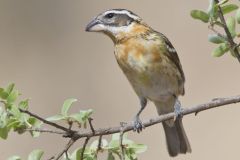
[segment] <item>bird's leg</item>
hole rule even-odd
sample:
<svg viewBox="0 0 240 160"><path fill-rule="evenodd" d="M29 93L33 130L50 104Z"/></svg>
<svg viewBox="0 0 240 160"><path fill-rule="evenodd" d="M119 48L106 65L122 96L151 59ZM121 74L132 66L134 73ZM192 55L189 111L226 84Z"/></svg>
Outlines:
<svg viewBox="0 0 240 160"><path fill-rule="evenodd" d="M139 117L142 111L143 111L147 104L147 99L145 98L140 98L141 109L140 107L140 109L134 118L133 127L134 127L133 131L137 131L139 133L141 132L144 127L144 126L141 121Z"/></svg>
<svg viewBox="0 0 240 160"><path fill-rule="evenodd" d="M183 109L181 108L181 104L179 100L178 100L176 96L173 97L176 97L175 105L174 106L174 110L175 116L174 117L174 121L178 118L182 118L182 113Z"/></svg>

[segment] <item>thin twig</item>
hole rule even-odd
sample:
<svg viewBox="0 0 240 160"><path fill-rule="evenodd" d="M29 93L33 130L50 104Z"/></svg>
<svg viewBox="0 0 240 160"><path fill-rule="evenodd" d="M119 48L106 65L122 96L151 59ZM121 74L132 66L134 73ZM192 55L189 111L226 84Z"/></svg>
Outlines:
<svg viewBox="0 0 240 160"><path fill-rule="evenodd" d="M73 121L68 121L69 126L68 129L71 130L73 125Z"/></svg>
<svg viewBox="0 0 240 160"><path fill-rule="evenodd" d="M119 141L121 152L121 160L125 160L125 152L123 142L124 128L124 123L120 123L120 127L121 125L120 130L120 136Z"/></svg>
<svg viewBox="0 0 240 160"><path fill-rule="evenodd" d="M101 150L102 148L102 136L104 135L100 135L99 138L98 143L97 152Z"/></svg>
<svg viewBox="0 0 240 160"><path fill-rule="evenodd" d="M43 133L48 133L57 134L64 135L67 133L65 132L58 131L46 129L25 129L25 131L31 131Z"/></svg>
<svg viewBox="0 0 240 160"><path fill-rule="evenodd" d="M46 160L54 160L54 156L53 156L48 159Z"/></svg>
<svg viewBox="0 0 240 160"><path fill-rule="evenodd" d="M68 152L65 152L65 154L66 160L70 160L68 156Z"/></svg>
<svg viewBox="0 0 240 160"><path fill-rule="evenodd" d="M239 62L240 62L240 55L237 47L235 47L236 45L236 43L235 43L231 34L228 28L224 17L223 14L222 10L220 5L217 5L218 9L219 17L220 19L227 36L229 44L230 44L231 50L232 48L234 52ZM220 3L219 2L219 0L215 0L216 4Z"/></svg>
<svg viewBox="0 0 240 160"><path fill-rule="evenodd" d="M95 133L95 130L93 126L92 121L93 119L92 118L88 118L88 123L89 121L90 128L94 136Z"/></svg>
<svg viewBox="0 0 240 160"><path fill-rule="evenodd" d="M67 129L69 128L64 127L53 122L51 122L33 113L27 110L22 110L24 109L19 108L20 111L29 115L43 122L44 123L54 127L62 130L66 132L72 132L74 131Z"/></svg>
<svg viewBox="0 0 240 160"><path fill-rule="evenodd" d="M63 150L56 156L55 160L59 160L65 152L66 155L69 149L76 141L76 139L70 139L69 141Z"/></svg>
<svg viewBox="0 0 240 160"><path fill-rule="evenodd" d="M83 160L84 158L84 153L87 145L90 138L91 137L86 137L82 150L81 155L81 159L79 160Z"/></svg>
<svg viewBox="0 0 240 160"><path fill-rule="evenodd" d="M227 41L228 41L228 39L214 28L212 25L210 25L207 27L211 30L217 35Z"/></svg>

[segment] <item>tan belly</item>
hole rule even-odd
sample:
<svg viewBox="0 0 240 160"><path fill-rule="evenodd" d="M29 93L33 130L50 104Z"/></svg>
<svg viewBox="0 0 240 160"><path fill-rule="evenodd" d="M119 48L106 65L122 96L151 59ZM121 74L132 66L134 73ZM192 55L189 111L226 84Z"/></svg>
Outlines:
<svg viewBox="0 0 240 160"><path fill-rule="evenodd" d="M136 93L140 96L145 97L153 101L164 101L174 94L178 95L178 83L176 75L172 74L170 70L170 72L163 67L163 70L159 71L158 69L154 70L154 71L147 69L143 72L134 72L134 70L130 71L130 72L123 69L123 71L131 84Z"/></svg>

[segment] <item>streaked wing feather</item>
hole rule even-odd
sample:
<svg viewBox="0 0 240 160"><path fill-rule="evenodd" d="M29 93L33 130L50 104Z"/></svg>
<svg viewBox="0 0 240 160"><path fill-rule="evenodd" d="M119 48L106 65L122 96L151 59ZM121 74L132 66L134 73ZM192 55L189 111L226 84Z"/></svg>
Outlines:
<svg viewBox="0 0 240 160"><path fill-rule="evenodd" d="M182 80L184 81L182 82L185 82L185 78L184 74L179 58L177 53L175 49L171 43L165 35L161 33L157 32L159 35L160 36L162 37L167 47L168 53L166 54L169 59L173 62L174 62L174 63L178 69L181 75ZM184 94L184 90L183 88L183 93L181 94Z"/></svg>

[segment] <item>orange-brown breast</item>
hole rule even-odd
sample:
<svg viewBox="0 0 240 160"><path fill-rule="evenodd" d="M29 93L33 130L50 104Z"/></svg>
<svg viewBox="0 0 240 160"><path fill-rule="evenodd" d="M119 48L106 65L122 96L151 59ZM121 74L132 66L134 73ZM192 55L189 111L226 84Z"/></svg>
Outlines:
<svg viewBox="0 0 240 160"><path fill-rule="evenodd" d="M151 99L156 99L162 95L169 93L174 93L178 94L178 84L177 80L178 76L178 73L172 64L163 52L165 50L160 48L163 47L161 39L156 39L152 38L148 39L144 39L142 36L137 38L130 38L121 43L115 45L115 55L118 63L132 85L137 94L142 94Z"/></svg>
<svg viewBox="0 0 240 160"><path fill-rule="evenodd" d="M123 65L130 65L129 67L131 67L131 61L133 63L134 63L140 67L140 68L145 66L154 65L155 63L159 64L161 62L163 54L161 53L160 46L160 45L156 43L159 43L152 40L147 41L142 39L143 38L133 38L129 39L120 44L117 44L115 47L115 54L118 61L120 63ZM132 66L132 67L136 67L137 66Z"/></svg>

